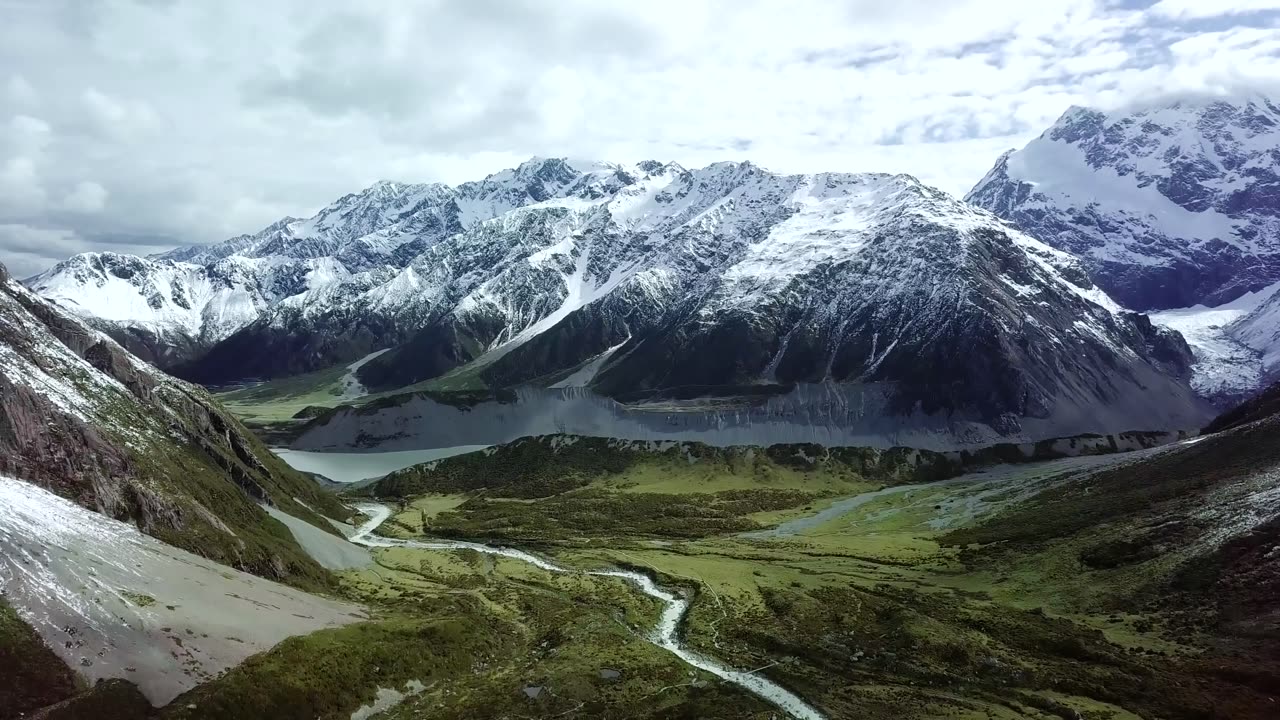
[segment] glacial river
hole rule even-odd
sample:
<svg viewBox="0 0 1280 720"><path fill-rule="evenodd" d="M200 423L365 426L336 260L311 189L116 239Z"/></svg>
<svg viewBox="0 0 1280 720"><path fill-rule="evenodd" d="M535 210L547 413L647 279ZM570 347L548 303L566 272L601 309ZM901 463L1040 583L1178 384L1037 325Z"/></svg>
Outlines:
<svg viewBox="0 0 1280 720"><path fill-rule="evenodd" d="M649 576L636 572L620 570L583 571L564 567L518 549L458 541L422 541L387 538L372 533L392 514L390 508L382 504L365 503L354 506L370 517L350 538L352 542L370 547L404 547L431 550L447 550L468 549L488 554L516 559L550 572L620 578L645 594L662 602L664 609L658 623L648 636L651 642L675 655L688 664L748 690L799 720L823 720L824 716L801 698L759 674L739 671L690 650L681 643L678 636L679 626L689 608L689 601L683 597L660 587Z"/></svg>

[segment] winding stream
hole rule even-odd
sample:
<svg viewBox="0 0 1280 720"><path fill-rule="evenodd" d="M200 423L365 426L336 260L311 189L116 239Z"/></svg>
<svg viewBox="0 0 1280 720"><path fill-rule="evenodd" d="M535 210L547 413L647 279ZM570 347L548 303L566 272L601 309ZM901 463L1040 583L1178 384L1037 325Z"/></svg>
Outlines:
<svg viewBox="0 0 1280 720"><path fill-rule="evenodd" d="M422 541L395 539L372 534L392 513L386 505L368 503L354 506L371 518L357 528L350 541L369 547L404 547L431 550L469 549L484 553L516 559L550 572L620 578L625 580L645 594L662 602L665 607L658 624L648 637L651 642L675 655L688 664L748 690L776 706L798 720L824 720L824 716L798 696L760 675L736 670L694 652L682 645L678 637L678 628L689 608L689 600L661 588L648 576L637 572L621 570L582 571L564 567L520 550L460 541Z"/></svg>

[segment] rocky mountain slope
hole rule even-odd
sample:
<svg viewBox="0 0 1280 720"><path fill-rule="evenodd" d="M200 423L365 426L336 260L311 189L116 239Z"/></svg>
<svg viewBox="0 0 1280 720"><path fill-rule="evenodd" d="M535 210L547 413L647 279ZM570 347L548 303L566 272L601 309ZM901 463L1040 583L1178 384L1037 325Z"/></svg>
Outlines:
<svg viewBox="0 0 1280 720"><path fill-rule="evenodd" d="M129 524L173 545L255 574L312 587L327 582L326 572L305 555L284 526L269 518L258 505L267 502L326 527L316 512L342 517L344 510L307 478L285 466L200 388L164 375L126 352L118 344L41 298L0 270L0 475L24 481Z"/></svg>
<svg viewBox="0 0 1280 720"><path fill-rule="evenodd" d="M994 427L998 435L1021 433L1021 417L1110 427L1107 407L1147 407L1165 423L1197 413L1181 381L1190 358L1180 339L1122 311L1092 286L1072 259L907 176L863 175L778 176L750 165L723 164L693 171L663 168L607 201L533 205L434 246L408 273L433 273L417 286L441 290L440 302L422 308L430 322L413 339L361 367L357 375L367 388L389 389L442 376L498 387L528 384L581 387L628 402L787 391L799 384L856 384L869 404L893 416L944 416ZM1159 387L1172 404L1159 407L1137 387Z"/></svg>
<svg viewBox="0 0 1280 720"><path fill-rule="evenodd" d="M1068 110L1052 127L1021 150L1007 152L965 199L1016 224L1030 234L1083 259L1094 281L1124 306L1138 310L1220 305L1280 280L1280 104L1263 97L1178 102L1126 112L1107 113L1079 107Z"/></svg>
<svg viewBox="0 0 1280 720"><path fill-rule="evenodd" d="M593 168L589 179L560 162L532 161L518 168L454 188L437 184L415 185L382 181L360 192L342 197L309 219L286 217L256 233L210 245L185 247L147 258L105 253L80 254L27 281L32 288L112 335L145 358L166 367L197 357L210 347L274 309L280 316L267 322L280 326L308 306L342 304L354 288L378 286L434 242L516 207L563 195L600 193L617 184L608 178L621 170L611 167ZM374 327L354 341L365 346L395 332L394 328Z"/></svg>
<svg viewBox="0 0 1280 720"><path fill-rule="evenodd" d="M252 377L280 377L354 361L378 349L395 348L359 366L356 377L364 389L386 390L443 378L452 386L503 387L522 385L587 386L597 393L627 401L784 392L798 384L854 384L869 390L872 404L895 416L945 416L994 428L997 436L1021 436L1021 417L1063 425L1048 434L1135 429L1113 410L1139 408L1152 426L1198 425L1202 410L1184 385L1190 356L1182 340L1121 309L1091 283L1075 260L906 175L851 174L779 175L747 163L719 163L695 170L650 161L629 167L534 159L515 169L457 187L380 184L339 201L309 221L283 221L262 233L149 261L159 264L253 262L276 268L310 263L294 294L269 304L249 323L176 372L210 385ZM35 280L37 289L65 281L65 268Z"/></svg>

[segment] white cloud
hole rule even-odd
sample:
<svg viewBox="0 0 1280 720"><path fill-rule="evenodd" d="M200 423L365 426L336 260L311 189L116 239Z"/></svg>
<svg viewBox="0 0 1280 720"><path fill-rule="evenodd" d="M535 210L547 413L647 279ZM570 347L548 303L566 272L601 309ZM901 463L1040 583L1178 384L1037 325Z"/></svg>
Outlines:
<svg viewBox="0 0 1280 720"><path fill-rule="evenodd" d="M33 106L38 103L38 95L28 81L22 75L14 74L9 77L6 88L6 93L9 101L14 108L22 108Z"/></svg>
<svg viewBox="0 0 1280 720"><path fill-rule="evenodd" d="M0 259L13 277L26 278L47 268L46 258L52 255L70 255L90 249L86 243L72 231L64 229L55 229L35 227L22 224L8 223L0 225L0 247L4 248L4 254Z"/></svg>
<svg viewBox="0 0 1280 720"><path fill-rule="evenodd" d="M42 119L26 115L19 114L12 117L9 122L9 143L19 150L30 152L40 152L48 142L52 131L50 125Z"/></svg>
<svg viewBox="0 0 1280 720"><path fill-rule="evenodd" d="M46 197L37 175L35 163L30 157L19 156L9 158L0 165L0 209L7 213L22 214L30 214L38 212L43 209Z"/></svg>
<svg viewBox="0 0 1280 720"><path fill-rule="evenodd" d="M99 184L91 181L83 181L76 184L72 191L65 196L62 202L62 207L67 210L80 213L93 213L100 212L105 207L108 195L108 191Z"/></svg>
<svg viewBox="0 0 1280 720"><path fill-rule="evenodd" d="M621 0L437 0L349 3L332 1L87 3L50 0L9 5L0 32L0 67L6 68L8 104L0 106L0 223L63 228L93 248L159 250L176 244L213 241L259 228L284 215L302 215L379 178L457 182L483 176L535 154L620 160L673 159L688 165L747 157L771 169L907 172L961 194L988 169L998 152L1034 137L1071 104L1113 106L1162 93L1222 93L1261 87L1280 75L1280 30L1264 2L1166 0L1144 11L1127 0L895 0L733 0L625 2Z"/></svg>
<svg viewBox="0 0 1280 720"><path fill-rule="evenodd" d="M1160 0L1150 10L1155 14L1183 20L1190 19L1198 19L1276 10L1280 10L1280 0Z"/></svg>

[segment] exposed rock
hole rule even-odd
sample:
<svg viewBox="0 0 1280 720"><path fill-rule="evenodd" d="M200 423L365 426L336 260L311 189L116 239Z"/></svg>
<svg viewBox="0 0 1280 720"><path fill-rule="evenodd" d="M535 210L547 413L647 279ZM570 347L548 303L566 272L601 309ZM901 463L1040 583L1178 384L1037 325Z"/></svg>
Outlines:
<svg viewBox="0 0 1280 720"><path fill-rule="evenodd" d="M1265 97L1178 102L1119 114L1072 107L1056 124L1021 150L1005 154L965 199L1011 221L1033 235L1083 258L1095 282L1124 305L1139 310L1218 305L1280 280L1280 107Z"/></svg>

